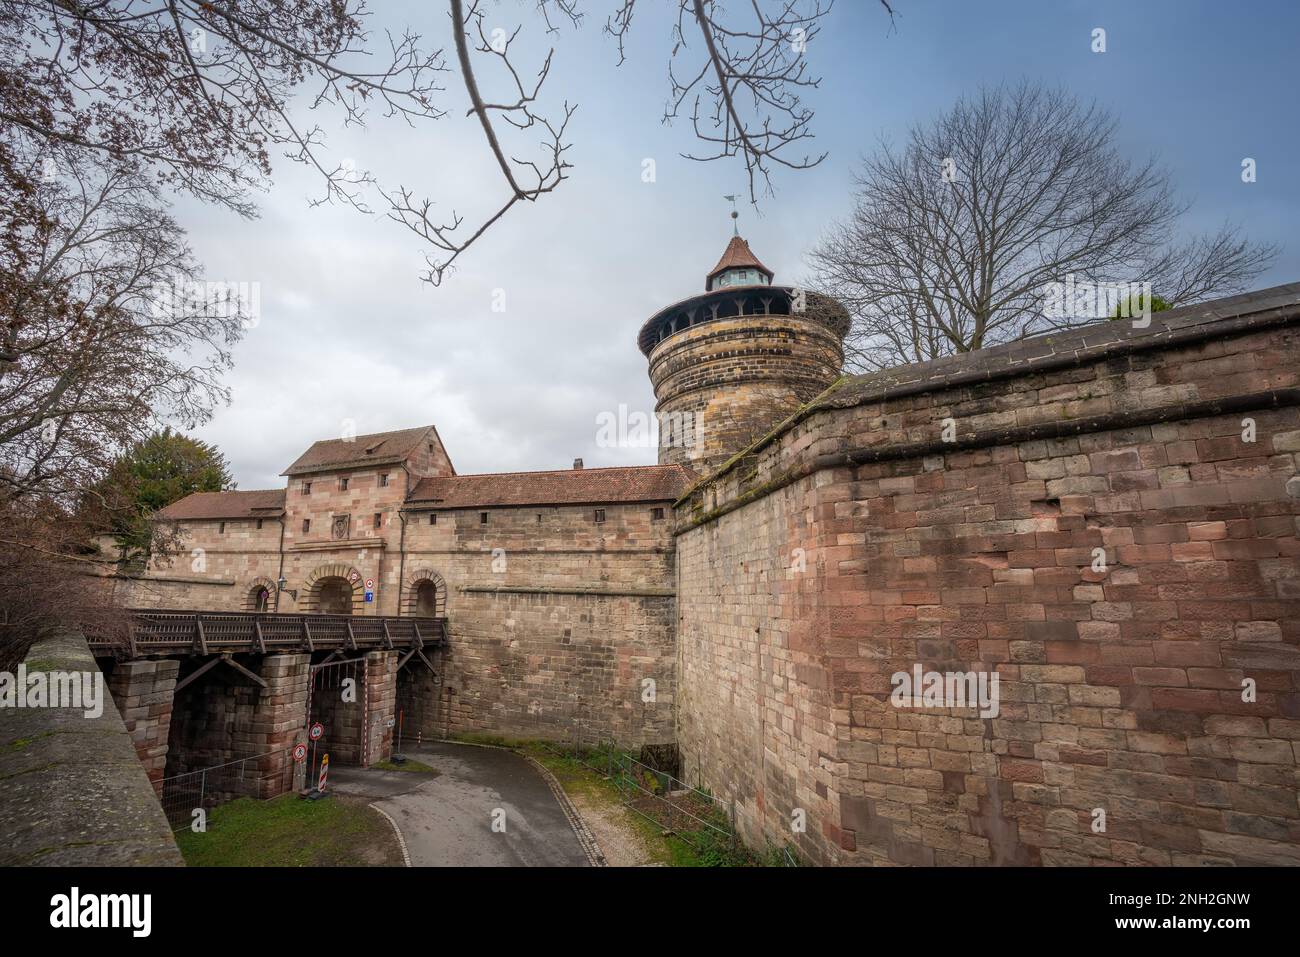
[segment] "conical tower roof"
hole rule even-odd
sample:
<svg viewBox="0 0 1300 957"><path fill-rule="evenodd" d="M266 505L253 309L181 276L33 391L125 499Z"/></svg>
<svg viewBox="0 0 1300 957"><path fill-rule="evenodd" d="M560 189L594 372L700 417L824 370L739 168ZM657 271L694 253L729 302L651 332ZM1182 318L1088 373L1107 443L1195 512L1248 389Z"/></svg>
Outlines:
<svg viewBox="0 0 1300 957"><path fill-rule="evenodd" d="M706 288L711 288L713 280L720 274L729 269L738 268L754 268L765 274L770 282L775 274L762 264L752 252L746 240L738 235L734 235L730 240L722 256L715 267L706 276Z"/></svg>

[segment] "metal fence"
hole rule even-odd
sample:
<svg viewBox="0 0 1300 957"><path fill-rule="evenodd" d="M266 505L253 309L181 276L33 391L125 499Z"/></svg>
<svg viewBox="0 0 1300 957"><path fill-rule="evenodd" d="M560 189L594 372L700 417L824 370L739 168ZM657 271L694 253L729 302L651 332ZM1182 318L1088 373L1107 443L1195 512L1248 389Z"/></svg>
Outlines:
<svg viewBox="0 0 1300 957"><path fill-rule="evenodd" d="M193 826L195 809L207 810L240 797L247 797L262 800L276 796L292 789L296 765L292 758L291 749L280 749L166 777L161 782L160 802L173 830L183 830Z"/></svg>

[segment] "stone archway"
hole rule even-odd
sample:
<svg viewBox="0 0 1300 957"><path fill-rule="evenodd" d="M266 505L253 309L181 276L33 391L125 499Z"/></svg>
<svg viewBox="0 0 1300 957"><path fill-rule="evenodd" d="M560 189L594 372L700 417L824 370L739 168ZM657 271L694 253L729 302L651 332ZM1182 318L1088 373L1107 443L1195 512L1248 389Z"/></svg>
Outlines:
<svg viewBox="0 0 1300 957"><path fill-rule="evenodd" d="M308 613L335 614L364 614L363 575L352 566L341 564L331 564L318 567L307 579L301 610Z"/></svg>
<svg viewBox="0 0 1300 957"><path fill-rule="evenodd" d="M317 611L322 614L345 615L350 615L352 611L352 586L345 579L335 576L320 579L317 590Z"/></svg>
<svg viewBox="0 0 1300 957"><path fill-rule="evenodd" d="M260 576L253 579L246 590L243 600L242 610L248 612L270 612L275 610L275 602L277 590L276 584L268 578Z"/></svg>
<svg viewBox="0 0 1300 957"><path fill-rule="evenodd" d="M406 579L401 609L403 615L408 616L441 618L446 616L447 587L444 579L439 573L429 568L420 568L410 573Z"/></svg>

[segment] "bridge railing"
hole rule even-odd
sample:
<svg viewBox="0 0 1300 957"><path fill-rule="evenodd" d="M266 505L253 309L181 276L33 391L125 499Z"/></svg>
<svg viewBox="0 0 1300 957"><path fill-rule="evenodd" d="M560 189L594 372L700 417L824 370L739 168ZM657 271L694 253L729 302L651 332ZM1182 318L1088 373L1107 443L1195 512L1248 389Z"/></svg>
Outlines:
<svg viewBox="0 0 1300 957"><path fill-rule="evenodd" d="M129 653L132 657L183 652L198 654L243 652L270 653L291 650L333 650L437 647L446 641L445 619L413 617L130 609L131 619L126 649L110 636L89 636L90 644L96 651L113 650Z"/></svg>

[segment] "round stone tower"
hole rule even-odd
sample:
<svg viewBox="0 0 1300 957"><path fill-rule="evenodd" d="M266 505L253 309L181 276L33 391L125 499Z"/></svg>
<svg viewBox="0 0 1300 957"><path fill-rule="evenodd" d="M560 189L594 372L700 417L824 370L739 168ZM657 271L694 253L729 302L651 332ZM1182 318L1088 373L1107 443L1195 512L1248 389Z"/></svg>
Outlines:
<svg viewBox="0 0 1300 957"><path fill-rule="evenodd" d="M705 291L660 310L641 327L637 343L649 361L649 373L657 400L660 464L682 464L706 474L771 429L774 425L829 386L840 374L843 362L842 341L850 326L847 311L836 301L792 287L772 285L773 273L755 257L744 238L733 236L717 265L707 274Z"/></svg>

